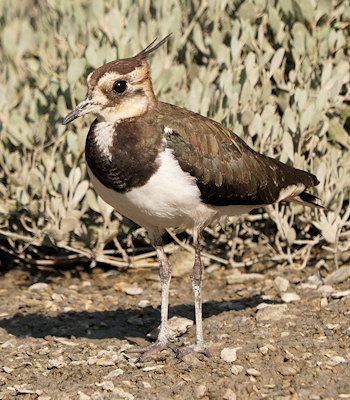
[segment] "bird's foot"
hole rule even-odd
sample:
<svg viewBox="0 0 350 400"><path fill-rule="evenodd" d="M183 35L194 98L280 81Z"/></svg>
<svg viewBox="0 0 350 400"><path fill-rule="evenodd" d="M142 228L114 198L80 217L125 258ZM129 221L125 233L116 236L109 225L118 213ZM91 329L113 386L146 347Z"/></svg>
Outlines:
<svg viewBox="0 0 350 400"><path fill-rule="evenodd" d="M199 353L204 355L209 358L210 357L212 356L208 348L203 345L195 344L193 345L187 346L180 349L178 356L181 357L192 352Z"/></svg>
<svg viewBox="0 0 350 400"><path fill-rule="evenodd" d="M175 354L177 357L180 353L179 347L167 340L165 341L157 341L154 343L150 345L143 347L136 347L124 350L124 353L139 353L141 354L138 360L139 361L144 361L149 358L153 355L163 350L167 349L172 350Z"/></svg>

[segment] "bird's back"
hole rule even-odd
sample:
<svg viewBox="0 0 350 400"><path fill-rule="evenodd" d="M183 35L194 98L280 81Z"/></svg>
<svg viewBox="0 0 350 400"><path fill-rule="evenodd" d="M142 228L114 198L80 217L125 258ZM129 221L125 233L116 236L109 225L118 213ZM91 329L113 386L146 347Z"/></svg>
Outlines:
<svg viewBox="0 0 350 400"><path fill-rule="evenodd" d="M283 192L288 194L288 188L298 195L308 188L318 184L318 180L313 174L284 164L277 160L261 154L253 150L239 137L223 125L203 116L166 103L158 102L155 117L165 128L167 145L173 152L183 171L190 173L196 180L197 185L200 189L202 201L207 204L218 206L237 205L251 205L256 206L270 204L280 200Z"/></svg>

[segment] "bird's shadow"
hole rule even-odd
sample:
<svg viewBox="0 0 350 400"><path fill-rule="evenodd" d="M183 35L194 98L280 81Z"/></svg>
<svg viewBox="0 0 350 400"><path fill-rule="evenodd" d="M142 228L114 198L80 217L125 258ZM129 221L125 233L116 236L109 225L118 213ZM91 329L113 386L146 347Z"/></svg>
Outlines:
<svg viewBox="0 0 350 400"><path fill-rule="evenodd" d="M159 325L160 321L160 310L149 306L142 309L124 308L119 308L113 311L70 311L61 313L56 316L48 316L38 313L27 314L25 315L19 313L10 318L5 318L0 320L0 327L4 329L8 332L18 337L28 337L43 338L49 336L70 337L83 337L94 339L116 338L122 340L134 337L145 338L146 334ZM231 310L240 310L248 308L254 308L259 304L265 301L260 295L257 295L236 300L222 302L218 301L210 301L203 304L203 317L206 318ZM180 316L193 319L193 305L177 305L169 308L169 316Z"/></svg>

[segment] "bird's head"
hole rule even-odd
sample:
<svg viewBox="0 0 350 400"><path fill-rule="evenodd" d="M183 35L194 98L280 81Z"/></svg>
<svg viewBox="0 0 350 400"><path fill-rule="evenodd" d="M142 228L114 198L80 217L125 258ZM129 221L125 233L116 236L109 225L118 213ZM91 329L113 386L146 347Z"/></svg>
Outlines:
<svg viewBox="0 0 350 400"><path fill-rule="evenodd" d="M134 57L116 60L105 64L88 75L87 82L88 90L86 98L71 112L64 119L62 124L66 124L83 115L91 113L96 115L102 120L109 122L114 122L125 119L139 116L146 112L156 101L152 86L148 56L154 51L167 41L170 35L168 35L158 43L154 45L156 39L147 47Z"/></svg>

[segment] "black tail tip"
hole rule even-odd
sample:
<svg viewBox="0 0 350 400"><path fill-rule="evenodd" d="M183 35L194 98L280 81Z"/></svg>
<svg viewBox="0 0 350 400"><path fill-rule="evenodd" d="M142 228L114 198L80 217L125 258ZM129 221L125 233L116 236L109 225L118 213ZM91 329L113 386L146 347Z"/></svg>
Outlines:
<svg viewBox="0 0 350 400"><path fill-rule="evenodd" d="M299 196L299 197L303 202L307 203L311 206L313 206L320 209L326 210L327 208L320 204L319 203L319 198L307 192L302 192Z"/></svg>

